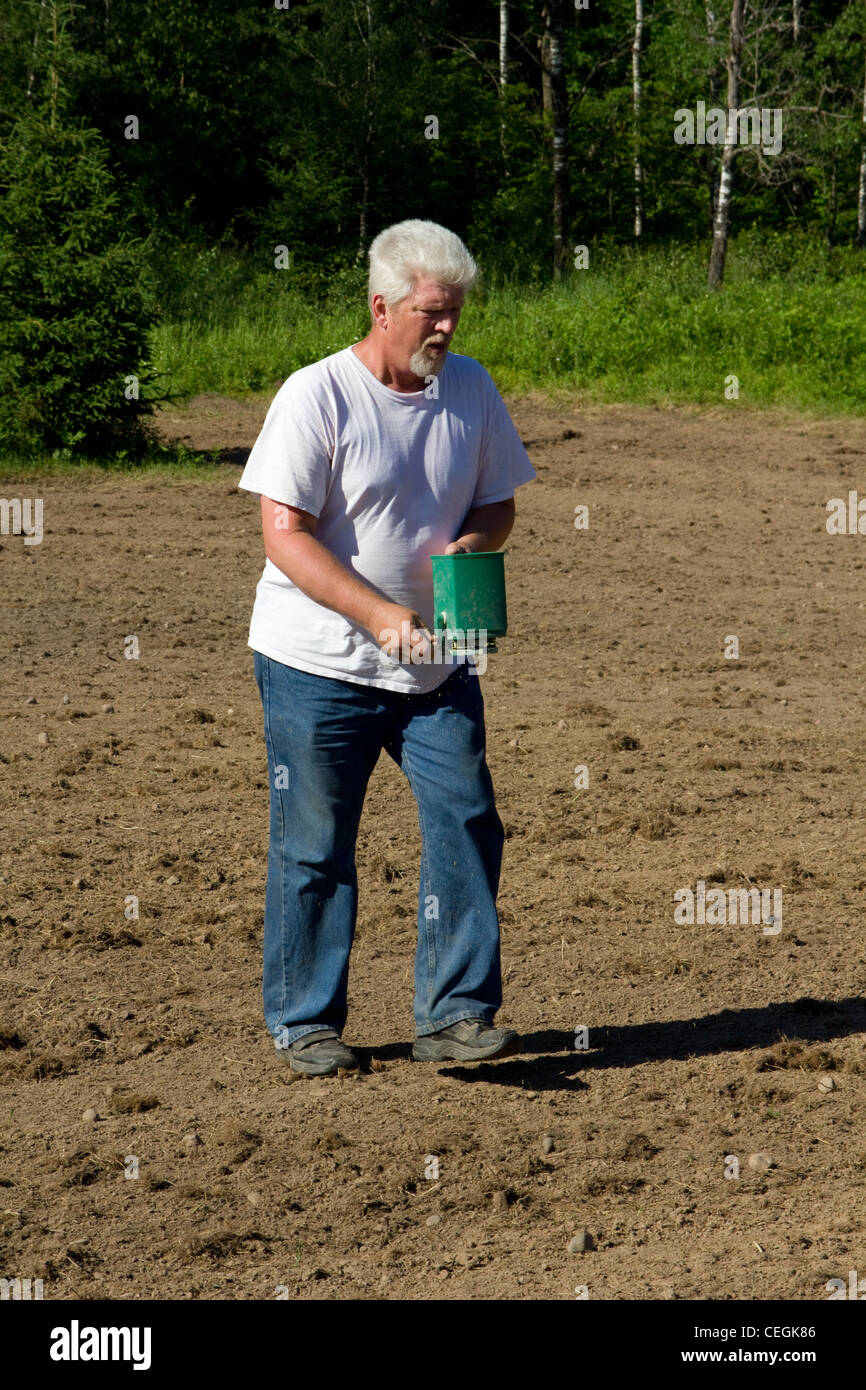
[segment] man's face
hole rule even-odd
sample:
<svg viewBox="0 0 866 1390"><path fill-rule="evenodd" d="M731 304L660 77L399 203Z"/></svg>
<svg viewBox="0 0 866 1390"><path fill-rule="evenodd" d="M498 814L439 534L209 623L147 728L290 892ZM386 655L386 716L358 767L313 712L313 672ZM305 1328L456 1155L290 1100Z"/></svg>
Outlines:
<svg viewBox="0 0 866 1390"><path fill-rule="evenodd" d="M443 285L426 276L416 278L414 291L389 312L388 340L391 352L397 364L409 369L420 378L438 374L445 363L447 351L459 320L464 300L464 292L461 288Z"/></svg>

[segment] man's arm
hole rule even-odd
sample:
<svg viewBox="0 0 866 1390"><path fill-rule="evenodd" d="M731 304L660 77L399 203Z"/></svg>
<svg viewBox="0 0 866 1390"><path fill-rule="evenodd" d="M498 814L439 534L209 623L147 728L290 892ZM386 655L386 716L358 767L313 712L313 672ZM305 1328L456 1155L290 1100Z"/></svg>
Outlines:
<svg viewBox="0 0 866 1390"><path fill-rule="evenodd" d="M403 631L401 624L408 621L412 629L425 630L423 619L411 609L391 602L349 571L315 536L318 519L309 512L270 499L262 495L261 502L263 539L267 558L312 600L342 615L349 621L368 630L383 650L390 652L393 646L379 635L390 630Z"/></svg>
<svg viewBox="0 0 866 1390"><path fill-rule="evenodd" d="M516 511L514 497L504 501L478 506L471 509L465 518L458 537L445 548L446 554L499 550L507 539L513 527Z"/></svg>

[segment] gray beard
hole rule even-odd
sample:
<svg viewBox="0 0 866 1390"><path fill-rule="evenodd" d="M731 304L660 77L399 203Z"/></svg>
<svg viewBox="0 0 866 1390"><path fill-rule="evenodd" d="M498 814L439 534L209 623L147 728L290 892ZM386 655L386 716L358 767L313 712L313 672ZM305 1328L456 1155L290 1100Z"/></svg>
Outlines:
<svg viewBox="0 0 866 1390"><path fill-rule="evenodd" d="M421 379L429 375L438 375L445 363L448 351L438 354L427 353L422 347L411 357L409 365L413 373Z"/></svg>

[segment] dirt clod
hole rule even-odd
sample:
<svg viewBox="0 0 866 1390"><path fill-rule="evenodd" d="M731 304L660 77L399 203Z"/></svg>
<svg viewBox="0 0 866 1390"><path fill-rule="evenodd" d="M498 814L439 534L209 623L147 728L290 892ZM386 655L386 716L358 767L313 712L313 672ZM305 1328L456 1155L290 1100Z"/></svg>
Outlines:
<svg viewBox="0 0 866 1390"><path fill-rule="evenodd" d="M748 1167L755 1171L762 1172L766 1172L775 1166L773 1160L770 1155L764 1152L758 1152L750 1155L748 1159Z"/></svg>

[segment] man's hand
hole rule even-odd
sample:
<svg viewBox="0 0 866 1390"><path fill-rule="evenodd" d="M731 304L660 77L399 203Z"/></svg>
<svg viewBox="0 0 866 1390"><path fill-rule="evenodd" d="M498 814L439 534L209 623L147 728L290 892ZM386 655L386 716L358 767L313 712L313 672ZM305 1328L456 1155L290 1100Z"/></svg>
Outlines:
<svg viewBox="0 0 866 1390"><path fill-rule="evenodd" d="M416 611L399 604L384 602L377 607L373 624L369 628L378 644L385 654L405 663L417 664L428 663L432 660L432 648L433 636L423 619Z"/></svg>

